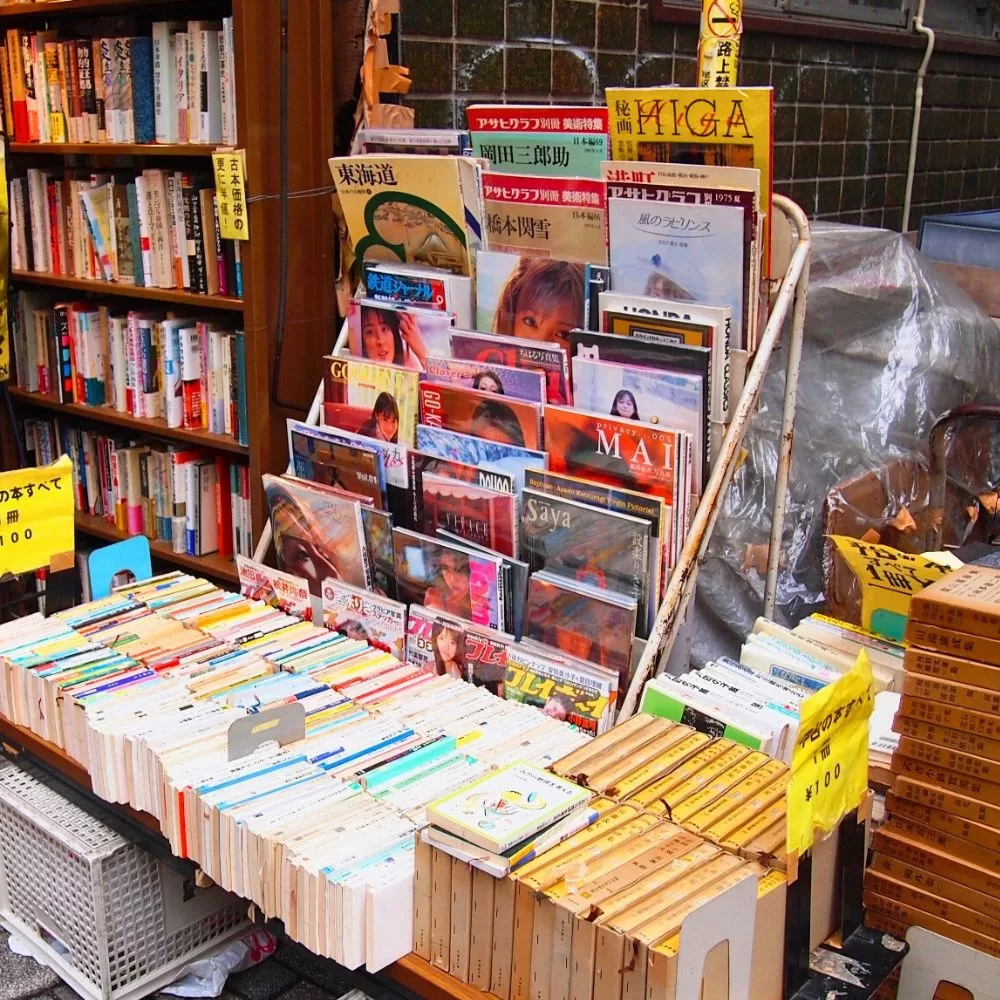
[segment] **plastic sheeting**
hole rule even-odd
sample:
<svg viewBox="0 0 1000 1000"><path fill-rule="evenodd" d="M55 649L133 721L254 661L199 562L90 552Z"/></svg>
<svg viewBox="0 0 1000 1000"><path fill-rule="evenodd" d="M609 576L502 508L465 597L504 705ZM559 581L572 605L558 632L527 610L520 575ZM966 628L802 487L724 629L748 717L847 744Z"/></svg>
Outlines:
<svg viewBox="0 0 1000 1000"><path fill-rule="evenodd" d="M776 617L789 625L822 608L824 587L824 507L832 487L877 469L888 520L905 504L912 513L926 505L927 440L934 421L944 411L963 402L996 402L1000 396L1000 330L961 289L939 272L900 233L849 226L816 224L813 229L813 249L790 486L778 583ZM696 664L724 653L738 655L739 645L761 612L785 376L784 348L774 356L746 442L747 455L726 496L699 579L695 606L693 658ZM977 493L998 481L986 433L984 448L955 454L958 481L950 491L945 540L964 541L972 527L963 495ZM841 522L851 522L851 509L839 509ZM834 498L834 506L845 507L844 497ZM865 510L856 519L867 522L870 512Z"/></svg>

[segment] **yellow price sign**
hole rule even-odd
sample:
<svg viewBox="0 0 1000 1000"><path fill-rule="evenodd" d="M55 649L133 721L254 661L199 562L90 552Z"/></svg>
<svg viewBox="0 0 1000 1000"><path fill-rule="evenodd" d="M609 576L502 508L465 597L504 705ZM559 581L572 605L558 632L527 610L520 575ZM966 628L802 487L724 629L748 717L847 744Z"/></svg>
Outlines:
<svg viewBox="0 0 1000 1000"><path fill-rule="evenodd" d="M898 641L903 639L911 596L951 572L950 568L925 556L901 552L888 546L843 536L831 535L830 539L837 551L857 578L861 588L862 626L878 635Z"/></svg>
<svg viewBox="0 0 1000 1000"><path fill-rule="evenodd" d="M786 799L788 852L802 853L812 847L817 829L825 834L833 830L842 818L860 805L868 787L869 722L874 706L874 681L867 652L862 649L853 668L841 678L808 698L801 705L799 730L794 750Z"/></svg>
<svg viewBox="0 0 1000 1000"><path fill-rule="evenodd" d="M220 234L223 239L244 240L249 239L249 214L245 188L245 150L230 150L212 153Z"/></svg>
<svg viewBox="0 0 1000 1000"><path fill-rule="evenodd" d="M74 497L73 468L69 456L63 455L58 461L50 465L0 473L0 573L18 574L46 567L61 569L71 567L74 548Z"/></svg>
<svg viewBox="0 0 1000 1000"><path fill-rule="evenodd" d="M699 46L699 87L736 87L742 29L743 0L703 0Z"/></svg>

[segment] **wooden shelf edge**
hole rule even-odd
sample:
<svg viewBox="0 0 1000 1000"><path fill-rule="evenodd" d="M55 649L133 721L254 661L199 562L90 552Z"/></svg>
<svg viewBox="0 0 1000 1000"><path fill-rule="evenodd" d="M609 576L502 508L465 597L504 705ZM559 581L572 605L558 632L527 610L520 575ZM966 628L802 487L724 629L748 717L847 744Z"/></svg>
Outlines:
<svg viewBox="0 0 1000 1000"><path fill-rule="evenodd" d="M219 148L212 144L102 143L51 143L13 141L9 145L9 153L14 154L78 155L92 155L104 157L115 156L163 156L186 157L198 156L209 157Z"/></svg>
<svg viewBox="0 0 1000 1000"><path fill-rule="evenodd" d="M238 575L234 560L214 554L199 557L175 552L168 542L150 540L150 548L153 556L175 564L183 568L216 580L238 582ZM100 517L77 511L75 515L75 523L78 530L86 534L112 541L117 541L132 537Z"/></svg>
<svg viewBox="0 0 1000 1000"><path fill-rule="evenodd" d="M124 11L139 11L153 3L167 5L174 0L37 0L33 3L0 3L0 19L22 19L26 17L40 18L67 13L114 8Z"/></svg>
<svg viewBox="0 0 1000 1000"><path fill-rule="evenodd" d="M411 953L386 968L385 973L393 980L427 1000L497 1000L492 995L462 982L413 953Z"/></svg>
<svg viewBox="0 0 1000 1000"><path fill-rule="evenodd" d="M141 299L188 305L198 308L242 312L244 307L243 300L231 296L209 295L184 290L125 285L112 282L41 272L14 270L10 273L13 280L18 282L104 294L127 298Z"/></svg>
<svg viewBox="0 0 1000 1000"><path fill-rule="evenodd" d="M187 443L213 451L219 451L246 457L250 450L229 436L215 434L203 431L169 427L159 419L138 417L122 413L108 406L98 407L75 403L63 403L56 397L48 394L28 391L12 385L9 389L11 398L20 402L65 415L71 415L97 423L121 427L169 440Z"/></svg>

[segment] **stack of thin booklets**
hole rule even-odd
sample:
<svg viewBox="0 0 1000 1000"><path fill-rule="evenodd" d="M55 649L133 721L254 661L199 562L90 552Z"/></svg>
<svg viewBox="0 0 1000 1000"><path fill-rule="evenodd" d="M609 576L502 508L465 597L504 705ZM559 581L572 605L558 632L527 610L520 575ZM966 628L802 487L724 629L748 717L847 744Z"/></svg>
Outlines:
<svg viewBox="0 0 1000 1000"><path fill-rule="evenodd" d="M865 874L866 923L903 939L910 926L919 926L996 957L1000 955L1000 643L1000 571L971 564L953 572L914 595L910 603L902 692L893 728L900 740L891 761L892 783L886 798L887 822L875 833L873 862Z"/></svg>

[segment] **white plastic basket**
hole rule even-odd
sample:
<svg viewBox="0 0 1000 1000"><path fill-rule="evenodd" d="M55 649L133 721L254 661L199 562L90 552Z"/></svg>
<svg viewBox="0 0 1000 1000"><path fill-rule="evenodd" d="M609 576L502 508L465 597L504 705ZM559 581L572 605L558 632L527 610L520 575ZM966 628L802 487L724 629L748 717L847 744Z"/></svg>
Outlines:
<svg viewBox="0 0 1000 1000"><path fill-rule="evenodd" d="M0 764L0 915L5 925L28 939L37 955L83 996L95 1000L130 1000L148 995L173 980L187 962L246 929L244 903L219 889L199 890L187 900L182 876L17 765Z"/></svg>

